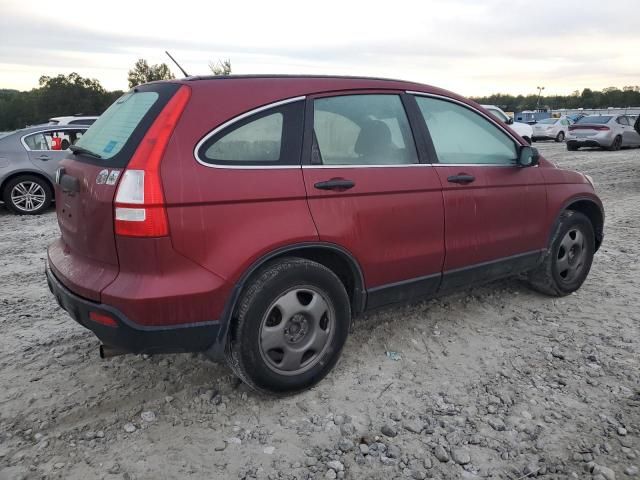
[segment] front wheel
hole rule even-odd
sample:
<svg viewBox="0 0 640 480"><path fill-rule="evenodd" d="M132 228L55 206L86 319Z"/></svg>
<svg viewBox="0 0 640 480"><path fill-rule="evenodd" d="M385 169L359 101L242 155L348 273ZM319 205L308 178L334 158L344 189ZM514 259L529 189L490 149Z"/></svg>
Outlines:
<svg viewBox="0 0 640 480"><path fill-rule="evenodd" d="M579 148L575 145L570 143L567 143L566 146L568 151L577 151L578 149Z"/></svg>
<svg viewBox="0 0 640 480"><path fill-rule="evenodd" d="M40 214L50 206L52 199L52 191L50 185L44 180L36 175L20 175L10 180L6 185L3 192L3 200L5 204L12 212L22 215L33 215Z"/></svg>
<svg viewBox="0 0 640 480"><path fill-rule="evenodd" d="M589 219L583 213L569 210L562 213L555 230L551 246L543 263L529 274L529 282L534 289L552 296L565 296L579 289L585 280L590 270L595 250L595 236L593 227Z"/></svg>
<svg viewBox="0 0 640 480"><path fill-rule="evenodd" d="M320 264L306 259L292 257L283 259L264 268L249 285L241 297L236 311L225 351L228 364L243 381L256 390L265 393L279 395L294 393L309 388L324 378L337 362L347 337L351 315L349 298L342 282L332 271Z"/></svg>

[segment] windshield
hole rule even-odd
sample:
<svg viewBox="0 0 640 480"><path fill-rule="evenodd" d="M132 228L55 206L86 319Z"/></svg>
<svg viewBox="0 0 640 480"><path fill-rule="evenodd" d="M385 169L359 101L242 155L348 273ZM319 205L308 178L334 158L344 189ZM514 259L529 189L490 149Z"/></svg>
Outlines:
<svg viewBox="0 0 640 480"><path fill-rule="evenodd" d="M554 118L545 118L547 119L543 119L538 122L540 124L554 124L560 119Z"/></svg>
<svg viewBox="0 0 640 480"><path fill-rule="evenodd" d="M76 146L99 155L103 159L110 159L119 153L142 119L159 97L158 92L132 92L122 96L103 113L87 131L81 139L77 142Z"/></svg>
<svg viewBox="0 0 640 480"><path fill-rule="evenodd" d="M579 124L605 124L611 120L612 116L587 116L580 119L575 123Z"/></svg>

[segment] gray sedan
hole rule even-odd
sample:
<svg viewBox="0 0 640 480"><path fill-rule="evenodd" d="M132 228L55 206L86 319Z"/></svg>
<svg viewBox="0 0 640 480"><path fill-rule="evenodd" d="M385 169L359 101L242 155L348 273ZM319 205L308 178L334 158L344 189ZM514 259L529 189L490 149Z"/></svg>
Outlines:
<svg viewBox="0 0 640 480"><path fill-rule="evenodd" d="M635 119L627 115L590 115L580 119L574 124L570 126L566 139L567 150L574 151L581 147L600 147L615 151L623 147L640 147L640 134L634 130L634 125Z"/></svg>
<svg viewBox="0 0 640 480"><path fill-rule="evenodd" d="M51 203L53 199L53 185L59 162L69 154L69 147L75 143L87 130L88 126L71 126L67 127L45 126L38 126L15 131L4 135L0 135L0 195L6 206L16 214L38 214L45 210Z"/></svg>

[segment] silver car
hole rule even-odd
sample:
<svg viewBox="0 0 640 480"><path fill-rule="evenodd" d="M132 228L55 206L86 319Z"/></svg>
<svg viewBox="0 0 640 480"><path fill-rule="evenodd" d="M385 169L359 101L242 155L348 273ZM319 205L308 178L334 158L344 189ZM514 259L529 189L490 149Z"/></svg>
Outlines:
<svg viewBox="0 0 640 480"><path fill-rule="evenodd" d="M633 117L626 115L590 115L580 119L574 124L569 126L568 132L566 138L567 150L574 151L581 147L600 147L615 151L623 147L640 147L640 134L634 130L634 121Z"/></svg>
<svg viewBox="0 0 640 480"><path fill-rule="evenodd" d="M38 214L48 208L53 199L53 186L59 162L69 154L69 147L75 143L89 127L80 125L67 127L49 126L42 126L32 127L0 135L0 195L6 206L16 214Z"/></svg>

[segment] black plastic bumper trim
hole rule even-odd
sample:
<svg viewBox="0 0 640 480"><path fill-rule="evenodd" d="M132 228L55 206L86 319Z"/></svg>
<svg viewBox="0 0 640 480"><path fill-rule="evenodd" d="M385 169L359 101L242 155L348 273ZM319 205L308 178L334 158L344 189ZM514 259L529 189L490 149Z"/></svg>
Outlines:
<svg viewBox="0 0 640 480"><path fill-rule="evenodd" d="M220 322L216 321L166 326L144 326L134 323L118 310L110 306L85 299L75 294L60 282L47 266L46 275L49 288L60 306L78 323L91 331L105 344L134 354L147 353L173 353L205 351L215 343L220 330ZM116 320L118 327L103 325L90 320L88 314L93 311L107 314Z"/></svg>

